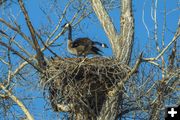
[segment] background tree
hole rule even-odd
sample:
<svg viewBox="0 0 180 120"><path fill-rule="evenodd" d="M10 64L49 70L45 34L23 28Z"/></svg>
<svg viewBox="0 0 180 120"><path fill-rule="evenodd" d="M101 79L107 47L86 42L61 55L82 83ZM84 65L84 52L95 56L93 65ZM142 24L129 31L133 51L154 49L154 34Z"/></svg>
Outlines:
<svg viewBox="0 0 180 120"><path fill-rule="evenodd" d="M65 21L69 21L73 26L76 31L80 30L84 20L86 24L97 17L111 45L113 53L113 59L126 65L132 66L131 70L124 79L118 81L114 87L108 91L106 100L100 113L96 118L104 120L125 118L144 119L158 119L162 118L164 114L163 110L166 105L179 104L179 73L178 40L180 33L180 21L177 15L173 21L178 23L176 27L168 26L169 13L170 14L178 15L179 5L178 1L173 2L178 6L172 10L168 10L168 1L161 2L157 0L147 1L145 0L142 11L142 21L147 33L147 46L143 45L145 48L138 50L138 46L135 44L144 40L138 41L134 36L135 31L141 28L134 29L134 18L136 20L132 8L133 4L131 0L86 0L52 1L44 0L47 2L40 1L39 8L41 12L40 16L35 16L35 11L33 11L33 4L29 1L17 0L19 1L0 1L1 8L0 19L0 62L1 69L0 82L0 102L1 114L4 118L15 119L25 118L25 116L29 119L45 119L52 114L56 114L47 110L47 104L45 108L40 107L49 114L45 117L42 112L41 115L37 115L35 111L39 112L38 107L34 109L35 102L40 98L44 105L45 105L43 94L35 93L33 89L38 87L39 75L44 70L45 62L49 60L48 56L67 56L63 54L64 50L59 53L59 47L64 48L62 36L64 30L60 27ZM119 28L115 27L117 26L111 18L109 12L114 10L119 10L120 18L117 18L120 24ZM145 17L148 13L151 18L151 23L145 23ZM149 13L145 9L148 3L151 10ZM67 119L69 114L64 114ZM62 118L61 114L56 118ZM84 118L84 116L80 116L79 119ZM133 2L136 4L137 0ZM86 19L90 17L92 19ZM39 118L35 116L41 116ZM152 27L147 27L151 25Z"/></svg>

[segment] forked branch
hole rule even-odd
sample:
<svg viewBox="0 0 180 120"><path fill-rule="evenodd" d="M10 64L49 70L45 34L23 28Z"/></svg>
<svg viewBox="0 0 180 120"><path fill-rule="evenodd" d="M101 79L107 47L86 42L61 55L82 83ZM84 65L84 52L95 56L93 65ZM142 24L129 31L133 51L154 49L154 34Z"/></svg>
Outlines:
<svg viewBox="0 0 180 120"><path fill-rule="evenodd" d="M153 58L143 58L143 61L149 61L147 62L151 61L155 61L159 59L166 51L177 39L178 41L178 39L180 36L180 27L179 27L180 25L180 21L179 21L177 30L173 38L169 44L155 57Z"/></svg>
<svg viewBox="0 0 180 120"><path fill-rule="evenodd" d="M41 69L42 68L43 69L45 67L46 63L45 64L44 54L43 54L39 45L36 37L36 33L34 28L33 25L32 25L26 9L25 10L24 4L22 0L18 0L20 6L25 18L27 26L28 26L29 31L30 31L34 46L33 46L37 53L37 56L36 56L38 63Z"/></svg>
<svg viewBox="0 0 180 120"><path fill-rule="evenodd" d="M35 65L27 58L22 55L17 51L11 47L9 46L5 43L1 41L0 40L0 45L1 45L7 48L15 54L17 55L31 65L37 70L42 73L42 71L39 67Z"/></svg>
<svg viewBox="0 0 180 120"><path fill-rule="evenodd" d="M6 93L7 93L8 96L20 107L26 116L27 116L28 120L34 120L34 118L33 117L25 106L21 101L8 90L3 86L4 85L0 83L0 88Z"/></svg>

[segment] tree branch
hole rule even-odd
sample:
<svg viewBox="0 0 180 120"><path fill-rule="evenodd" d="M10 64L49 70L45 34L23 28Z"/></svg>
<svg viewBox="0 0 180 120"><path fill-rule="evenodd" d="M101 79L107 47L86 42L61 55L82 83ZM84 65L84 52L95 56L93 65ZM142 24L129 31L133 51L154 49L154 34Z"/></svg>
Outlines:
<svg viewBox="0 0 180 120"><path fill-rule="evenodd" d="M180 22L177 29L177 30L173 38L169 44L155 57L153 58L143 58L143 61L155 61L159 59L165 52L170 46L172 43L173 43L179 38L180 34L180 26L179 28L180 24Z"/></svg>
<svg viewBox="0 0 180 120"><path fill-rule="evenodd" d="M136 73L138 69L140 64L141 64L142 60L143 53L141 53L134 66L130 72L128 73L124 79L118 82L116 87L113 87L115 88L108 92L109 97L110 96L115 96L123 87L123 86L128 79L135 73Z"/></svg>
<svg viewBox="0 0 180 120"><path fill-rule="evenodd" d="M120 18L121 26L121 30L120 37L118 38L120 43L118 44L119 46L117 53L118 52L116 57L122 62L126 63L124 64L129 64L131 58L131 54L133 46L134 36L134 19L132 9L132 0L121 0L121 20Z"/></svg>
<svg viewBox="0 0 180 120"><path fill-rule="evenodd" d="M116 50L117 48L116 49L117 44L116 46L117 42L116 35L116 30L111 20L111 19L105 9L101 1L102 0L91 0L92 8L93 6L94 11L96 14L104 30L107 35L107 36L109 39L112 46L113 52L115 56L116 54Z"/></svg>
<svg viewBox="0 0 180 120"><path fill-rule="evenodd" d="M33 25L32 25L29 17L27 12L25 8L22 0L18 0L20 6L25 18L27 26L28 26L29 31L30 31L34 46L33 46L36 51L37 55L36 58L40 67L40 68L44 69L46 65L45 59L44 58L44 54L42 52L37 40L35 31Z"/></svg>
<svg viewBox="0 0 180 120"><path fill-rule="evenodd" d="M0 44L5 47L12 51L13 52L21 58L31 65L37 70L42 73L42 70L38 67L36 66L28 59L15 50L9 46L5 43L1 41L0 40Z"/></svg>
<svg viewBox="0 0 180 120"><path fill-rule="evenodd" d="M32 42L31 41L20 29L13 26L9 23L4 20L5 19L0 18L0 22L1 22L14 31L20 34L24 39L28 41L28 43L32 45ZM5 33L6 32L1 31L1 33ZM4 35L6 34L2 34Z"/></svg>
<svg viewBox="0 0 180 120"><path fill-rule="evenodd" d="M4 85L0 83L0 87L3 91L7 93L10 98L20 107L26 116L27 116L28 120L34 120L33 116L30 114L28 110L21 101L8 90L3 86Z"/></svg>

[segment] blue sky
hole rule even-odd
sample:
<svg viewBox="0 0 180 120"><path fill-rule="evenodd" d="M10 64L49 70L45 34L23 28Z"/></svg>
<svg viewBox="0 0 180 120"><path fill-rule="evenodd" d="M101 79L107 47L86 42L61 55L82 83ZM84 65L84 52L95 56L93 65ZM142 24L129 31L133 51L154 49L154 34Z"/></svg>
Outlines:
<svg viewBox="0 0 180 120"><path fill-rule="evenodd" d="M110 47L108 39L105 34L97 18L96 19L94 15L92 16L91 14L91 18L84 19L80 24L82 31L77 30L75 29L73 33L73 37L74 39L80 37L88 37L96 41L98 41L108 43L108 47L109 45ZM144 0L133 0L133 7L135 19L135 44L139 44L140 49L143 49L145 44L146 45L149 43L148 36L147 32L143 24L142 19L142 11L144 3ZM37 1L33 0L29 0L24 3L28 3L26 5L31 20L36 29L40 28L42 25L46 25L47 21L46 17L43 13L40 8L45 8L44 5L46 5L47 7L48 1L47 3L43 2L47 0L39 0ZM176 0L170 1L172 0L167 0L166 2L167 12L168 14L166 18L167 20L167 28L173 32L175 32L174 30L176 29L177 25L178 17L180 13L177 10L174 12L168 13L177 7L177 2ZM145 9L145 15L144 19L149 29L150 35L152 38L153 28L154 26L151 17L151 2L150 0L146 0ZM164 6L163 1L159 1L158 6L157 12L158 26L158 39L161 40L162 33L163 17L163 12ZM120 28L120 24L119 20L120 16L119 8L117 8L110 11L109 12L109 13L116 28L119 33ZM25 27L24 18L17 7L17 5L13 5L15 6L12 11L12 13L17 14L21 14L17 16L18 23L22 24L22 30L24 26ZM52 13L50 17L52 18L53 23L52 27L54 28L58 21L58 17L57 14ZM165 42L168 43L168 42L172 37L174 35L167 30L167 34L165 34ZM110 49L103 49L105 57L106 56L111 56L112 54L112 50ZM64 43L66 44L65 38L67 35L66 33L65 35L60 37L57 42L60 43ZM63 10L64 6L67 1L66 2L62 1L64 2L59 2L61 8L58 9ZM64 54L69 54L63 49L66 49L66 45L65 45L59 50L64 52ZM69 18L70 21L72 14L72 11L68 11L67 19ZM28 33L27 29L28 28L24 28L24 32ZM59 52L57 48L57 55L58 53Z"/></svg>
<svg viewBox="0 0 180 120"><path fill-rule="evenodd" d="M153 49L147 48L150 44L153 48L154 44L152 40L148 38L148 35L142 21L142 11L145 0L133 0L133 8L135 20L135 25L134 46L134 50L137 51L132 53L138 55L142 51L153 51ZM15 94L21 99L27 97L34 98L32 102L33 106L30 107L30 111L36 119L44 119L41 117L52 119L48 116L54 115L58 115L49 110L44 112L44 106L47 106L46 102L43 99L42 92L38 85L36 86L29 86L28 90L29 92L25 94L24 92L27 88L20 87L22 86L17 86L15 90L16 90ZM92 39L97 41L106 43L110 46L108 39L101 26L96 16L92 15L90 17L83 20L80 24L82 31L77 27L73 33L73 38L84 37L88 37ZM167 10L166 23L167 27L165 35L165 47L172 38L177 27L177 23L180 15L180 11L174 10L176 8L180 1L176 0L166 0L166 12ZM39 8L45 5L48 7L49 2L44 2L47 0L26 0L25 4L31 19L32 23L35 27L37 29L43 25L47 25L47 20L45 15L43 13ZM163 0L159 0L157 11L158 31L158 37L159 43L161 43L162 35L163 18L164 4ZM153 33L154 26L153 22L151 18L151 0L146 0L145 9L145 21L149 29L150 37L152 37ZM57 54L64 57L69 56L73 57L67 52L66 47L66 42L67 34L65 34L59 38L56 43L59 44L63 43L63 46L54 48L52 48ZM18 23L22 25L22 29L25 33L29 34L26 26L24 22L24 18L20 12L17 4L15 4L13 8L9 11L14 14L20 14L16 16ZM120 32L120 24L119 20L120 16L119 7L109 11L109 13L118 32ZM50 16L53 23L50 27L54 28L58 21L58 16L53 12ZM109 47L108 49L102 49L104 52L104 56L112 56L112 51ZM0 7L0 17L1 17L7 20L6 11L3 11ZM23 45L27 46L26 49L32 52L30 47L21 39L16 41L19 41ZM66 0L61 0L64 2L59 2L60 9L63 10ZM53 56L48 51L44 51L46 56ZM37 76L31 81L33 82L37 82ZM72 12L68 11L68 15L72 16ZM156 53L151 53L152 57L156 55ZM0 24L0 28L5 28L5 27ZM18 60L13 64L16 64L19 59L14 58ZM1 63L0 61L0 66L5 66ZM26 100L23 102L28 103L28 99L27 101ZM72 18L67 16L68 19ZM31 75L36 73L32 72ZM41 98L35 98L39 96Z"/></svg>

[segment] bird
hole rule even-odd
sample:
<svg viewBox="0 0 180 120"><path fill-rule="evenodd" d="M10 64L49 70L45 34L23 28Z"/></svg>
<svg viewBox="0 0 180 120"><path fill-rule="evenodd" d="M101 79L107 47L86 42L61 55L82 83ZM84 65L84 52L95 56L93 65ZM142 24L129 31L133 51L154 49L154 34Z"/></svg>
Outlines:
<svg viewBox="0 0 180 120"><path fill-rule="evenodd" d="M85 57L90 54L97 55L103 56L102 55L101 53L104 53L95 45L98 45L102 47L103 48L108 48L108 47L105 43L101 43L96 41L93 41L89 38L88 37L78 38L73 41L72 38L72 27L70 23L66 23L62 26L64 29L68 29L68 37L67 48L68 52L74 55L79 56L83 56Z"/></svg>

